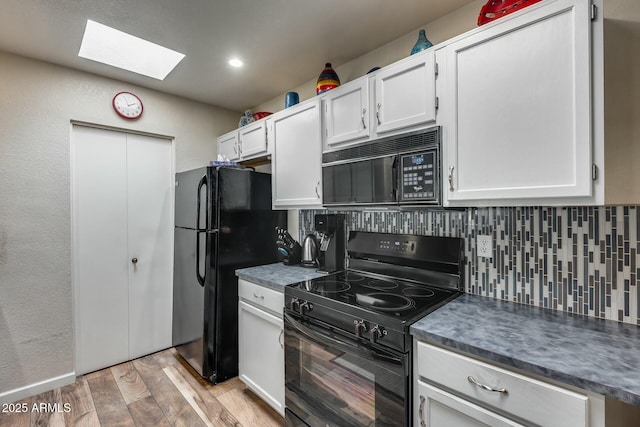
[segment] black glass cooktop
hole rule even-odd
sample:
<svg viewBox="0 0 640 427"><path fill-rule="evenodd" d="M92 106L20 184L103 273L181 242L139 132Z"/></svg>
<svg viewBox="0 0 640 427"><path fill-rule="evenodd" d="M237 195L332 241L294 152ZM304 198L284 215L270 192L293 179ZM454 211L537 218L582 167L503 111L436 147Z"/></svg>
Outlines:
<svg viewBox="0 0 640 427"><path fill-rule="evenodd" d="M300 292L326 298L380 314L402 319L414 317L416 313L423 313L460 292L407 281L349 271L344 271L288 286L295 288Z"/></svg>

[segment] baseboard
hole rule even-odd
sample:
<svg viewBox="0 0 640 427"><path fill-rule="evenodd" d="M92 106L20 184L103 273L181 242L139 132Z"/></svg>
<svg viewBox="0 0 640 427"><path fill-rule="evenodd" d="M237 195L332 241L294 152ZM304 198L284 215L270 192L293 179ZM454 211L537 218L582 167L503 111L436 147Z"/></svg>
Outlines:
<svg viewBox="0 0 640 427"><path fill-rule="evenodd" d="M19 388L0 393L0 404L15 402L28 397L34 396L38 394L52 390L56 388L71 384L74 382L76 377L75 372L71 372L63 375L32 384Z"/></svg>

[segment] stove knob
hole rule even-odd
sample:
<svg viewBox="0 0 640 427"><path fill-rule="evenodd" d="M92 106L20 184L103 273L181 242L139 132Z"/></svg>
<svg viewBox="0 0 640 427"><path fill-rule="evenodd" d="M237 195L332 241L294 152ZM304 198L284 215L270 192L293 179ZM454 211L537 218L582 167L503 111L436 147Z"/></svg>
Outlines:
<svg viewBox="0 0 640 427"><path fill-rule="evenodd" d="M380 339L387 335L387 331L378 325L374 325L370 328L369 332L370 336L370 341L373 345L374 344Z"/></svg>
<svg viewBox="0 0 640 427"><path fill-rule="evenodd" d="M367 328L364 320L354 320L355 335L358 337L361 337L361 331L367 332Z"/></svg>
<svg viewBox="0 0 640 427"><path fill-rule="evenodd" d="M309 312L312 311L314 305L306 301L304 301L299 304L300 312L303 316L305 313L305 312Z"/></svg>
<svg viewBox="0 0 640 427"><path fill-rule="evenodd" d="M291 298L290 303L290 309L295 312L297 312L300 306L300 300L297 298Z"/></svg>

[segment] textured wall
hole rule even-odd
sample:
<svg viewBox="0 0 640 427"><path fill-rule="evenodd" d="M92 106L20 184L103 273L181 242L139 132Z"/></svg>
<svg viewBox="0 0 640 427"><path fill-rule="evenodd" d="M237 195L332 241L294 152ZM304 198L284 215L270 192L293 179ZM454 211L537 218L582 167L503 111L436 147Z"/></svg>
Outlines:
<svg viewBox="0 0 640 427"><path fill-rule="evenodd" d="M504 208L474 208L461 211L454 210L395 212L346 212L349 230L461 237L465 239L465 276L466 292L559 310L640 325L640 295L638 291L640 276L640 206L616 206L612 207L572 207L558 208L536 207ZM476 239L477 235L491 235L493 239L492 258L478 258L476 252ZM313 227L313 215L319 211L307 210L300 213L300 239Z"/></svg>
<svg viewBox="0 0 640 427"><path fill-rule="evenodd" d="M216 156L216 136L236 127L238 113L220 109L118 82L0 52L0 187L0 394L73 372L73 319L71 270L70 167L70 121L74 120L174 137L176 171L202 166ZM111 102L113 95L122 90L134 90L145 103L145 116L134 122L123 121L112 111Z"/></svg>

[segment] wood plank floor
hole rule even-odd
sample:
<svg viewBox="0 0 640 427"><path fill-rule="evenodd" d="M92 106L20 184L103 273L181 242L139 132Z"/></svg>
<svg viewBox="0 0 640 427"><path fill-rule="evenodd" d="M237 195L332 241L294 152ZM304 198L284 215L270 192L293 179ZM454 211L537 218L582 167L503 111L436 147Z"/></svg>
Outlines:
<svg viewBox="0 0 640 427"><path fill-rule="evenodd" d="M27 412L0 413L0 427L45 426L49 427L69 426L105 427L122 426L145 426L162 427L177 426L194 427L203 426L268 427L285 425L283 418L248 389L237 377L214 386L203 380L179 357L174 349L168 349L138 359L78 377L73 384L31 397L16 403L28 408Z"/></svg>

